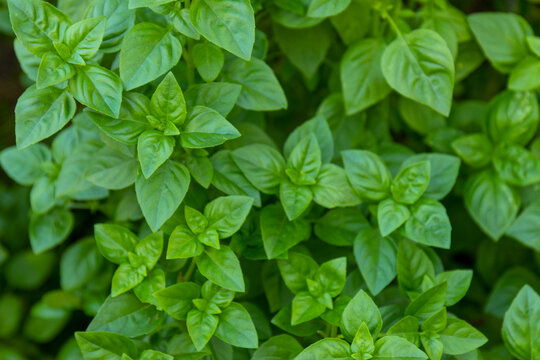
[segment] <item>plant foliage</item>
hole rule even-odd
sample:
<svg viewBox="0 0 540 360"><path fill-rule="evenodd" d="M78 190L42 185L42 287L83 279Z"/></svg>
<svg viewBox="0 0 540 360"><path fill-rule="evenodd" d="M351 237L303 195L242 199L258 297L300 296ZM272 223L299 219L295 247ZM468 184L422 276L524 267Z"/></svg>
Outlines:
<svg viewBox="0 0 540 360"><path fill-rule="evenodd" d="M0 359L119 360L336 360L505 359L540 360L540 145L539 138L540 38L534 35L535 20L500 7L472 13L465 5L444 0L62 0L5 0L0 11L1 29L12 36L25 87L14 108L14 144L0 152L0 166L20 187L1 188L0 198L0 288ZM522 13L535 6L521 1Z"/></svg>

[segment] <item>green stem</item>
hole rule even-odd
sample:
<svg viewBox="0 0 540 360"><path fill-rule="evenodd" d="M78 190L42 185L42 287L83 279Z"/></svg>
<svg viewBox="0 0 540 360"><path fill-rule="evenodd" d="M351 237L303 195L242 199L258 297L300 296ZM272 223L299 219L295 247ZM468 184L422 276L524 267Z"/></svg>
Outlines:
<svg viewBox="0 0 540 360"><path fill-rule="evenodd" d="M183 279L185 282L189 281L194 272L196 264L195 258L193 258L187 270Z"/></svg>
<svg viewBox="0 0 540 360"><path fill-rule="evenodd" d="M396 34L398 36L403 39L403 35L399 28L393 19L390 15L386 10L382 10L381 12L381 16L388 21L392 29Z"/></svg>
<svg viewBox="0 0 540 360"><path fill-rule="evenodd" d="M183 56L186 63L187 69L187 76L188 86L195 84L195 67L192 59L191 52L191 42L188 38L186 45L183 52Z"/></svg>
<svg viewBox="0 0 540 360"><path fill-rule="evenodd" d="M333 338L337 337L338 329L338 327L334 325L332 325L330 331L330 337L334 337Z"/></svg>

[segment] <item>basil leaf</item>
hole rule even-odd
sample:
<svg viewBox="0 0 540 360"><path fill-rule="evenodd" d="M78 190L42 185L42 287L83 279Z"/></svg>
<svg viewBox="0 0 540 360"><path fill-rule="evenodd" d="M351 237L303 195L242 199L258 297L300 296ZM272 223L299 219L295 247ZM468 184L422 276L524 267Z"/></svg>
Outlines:
<svg viewBox="0 0 540 360"><path fill-rule="evenodd" d="M231 236L238 231L244 222L250 210L253 203L253 199L246 196L228 196L224 197L220 197L207 204L204 210L204 214L208 221L208 229L213 229L217 231L221 239L223 239Z"/></svg>
<svg viewBox="0 0 540 360"><path fill-rule="evenodd" d="M197 259L197 267L203 276L220 286L226 289L238 292L244 292L245 290L244 280L238 259L232 250L227 246L221 246L220 249L207 248Z"/></svg>
<svg viewBox="0 0 540 360"><path fill-rule="evenodd" d="M502 332L502 336L505 343L511 354L519 359L532 359L538 351L538 343L535 339L539 326L538 318L540 317L540 297L530 286L525 285L519 292L504 317Z"/></svg>
<svg viewBox="0 0 540 360"><path fill-rule="evenodd" d="M389 171L379 156L369 151L361 150L347 150L342 152L343 161L348 178L355 191L362 197L372 200L381 200L385 198L389 195L391 176Z"/></svg>
<svg viewBox="0 0 540 360"><path fill-rule="evenodd" d="M388 96L391 90L384 77L380 65L382 55L386 45L382 40L374 39L365 39L356 43L347 50L342 59L340 71L343 90L344 103L347 114L351 115L359 112L375 104Z"/></svg>
<svg viewBox="0 0 540 360"><path fill-rule="evenodd" d="M351 352L350 345L345 341L340 339L326 338L328 339L323 339L311 345L302 351L295 359L298 360L309 360L322 359L343 360L350 359Z"/></svg>
<svg viewBox="0 0 540 360"><path fill-rule="evenodd" d="M248 311L240 304L233 302L223 310L219 317L219 323L215 333L218 338L225 342L234 346L245 348L258 348L258 337L255 327Z"/></svg>
<svg viewBox="0 0 540 360"><path fill-rule="evenodd" d="M136 344L128 338L122 335L114 333L97 331L98 332L75 332L75 338L85 358L91 360L107 359L116 360L121 360L122 354L127 354L128 356L135 357L138 352Z"/></svg>
<svg viewBox="0 0 540 360"><path fill-rule="evenodd" d="M265 111L278 110L287 108L287 100L281 86L270 67L260 59L253 58L249 61L245 61L237 59L227 63L224 69L224 78L229 82L241 85L242 89L238 99L237 104L244 109L251 110Z"/></svg>
<svg viewBox="0 0 540 360"><path fill-rule="evenodd" d="M140 135L138 140L137 149L138 153L137 157L141 165L141 170L145 178L147 179L165 162L169 159L174 149L175 142L174 138L167 136L156 130L147 130Z"/></svg>
<svg viewBox="0 0 540 360"><path fill-rule="evenodd" d="M69 82L69 91L77 101L97 111L114 118L118 118L120 112L120 108L122 100L122 84L120 78L114 73L100 66L91 65L87 65L80 70Z"/></svg>
<svg viewBox="0 0 540 360"><path fill-rule="evenodd" d="M367 325L370 332L374 338L378 335L382 327L382 320L381 315L377 306L369 296L363 290L359 290L345 308L342 317L342 330L345 336L352 339L363 322Z"/></svg>
<svg viewBox="0 0 540 360"><path fill-rule="evenodd" d="M190 182L189 171L182 165L176 162L169 160L158 169L150 178L146 179L140 173L135 184L135 188L137 196L137 200L141 208L143 214L150 228L157 231L174 213L182 201L187 191Z"/></svg>
<svg viewBox="0 0 540 360"><path fill-rule="evenodd" d="M452 55L445 41L435 31L424 29L417 29L408 34L398 37L385 49L381 61L382 71L386 80L390 86L404 96L428 106L442 115L448 116L450 111L454 80L454 64Z"/></svg>
<svg viewBox="0 0 540 360"><path fill-rule="evenodd" d="M383 237L376 229L366 227L359 232L354 242L354 256L364 279L371 293L375 295L379 294L396 276L396 256L397 250L396 245L391 238Z"/></svg>
<svg viewBox="0 0 540 360"><path fill-rule="evenodd" d="M22 149L49 137L57 132L65 126L69 120L73 119L76 109L76 104L72 96L65 91L52 87L41 89L31 86L24 92L18 100L15 109L15 129L17 148Z"/></svg>
<svg viewBox="0 0 540 360"><path fill-rule="evenodd" d="M498 240L506 231L510 227L517 215L520 203L520 199L512 188L505 183L495 174L491 171L484 171L469 178L466 184L464 196L465 205L469 213L475 222L479 225L482 230L494 240Z"/></svg>
<svg viewBox="0 0 540 360"><path fill-rule="evenodd" d="M125 90L131 90L147 83L155 79L164 74L177 64L182 53L182 46L179 40L167 29L152 23L143 22L138 24L131 28L125 36L120 53L120 60L119 64L120 76L124 84ZM160 49L166 49L166 51L160 51Z"/></svg>

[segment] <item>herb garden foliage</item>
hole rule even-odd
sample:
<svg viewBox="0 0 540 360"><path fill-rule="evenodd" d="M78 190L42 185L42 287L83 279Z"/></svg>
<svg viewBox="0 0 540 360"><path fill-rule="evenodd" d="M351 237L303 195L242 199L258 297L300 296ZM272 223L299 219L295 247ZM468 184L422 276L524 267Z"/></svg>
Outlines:
<svg viewBox="0 0 540 360"><path fill-rule="evenodd" d="M540 142L535 138L540 115L536 91L540 86L540 41L525 18L511 12L479 12L468 15L442 0L412 2L359 0L60 0L55 4L36 0L8 0L2 13L13 28L15 51L28 86L15 105L15 145L1 151L0 162L8 176L32 190L2 190L5 245L1 246L0 351L1 359L169 360L194 359L357 359L413 360L420 359L540 359L540 190ZM28 235L32 251L20 249L25 234L25 203L29 196ZM59 282L47 278L58 268Z"/></svg>

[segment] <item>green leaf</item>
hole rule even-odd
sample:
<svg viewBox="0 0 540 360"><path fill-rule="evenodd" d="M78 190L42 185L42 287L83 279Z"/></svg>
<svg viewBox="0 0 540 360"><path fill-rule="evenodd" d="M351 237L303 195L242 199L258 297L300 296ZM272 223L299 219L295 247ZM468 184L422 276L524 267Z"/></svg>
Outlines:
<svg viewBox="0 0 540 360"><path fill-rule="evenodd" d="M324 60L332 42L331 32L328 25L324 23L305 29L293 29L279 25L274 22L273 31L275 38L283 53L289 60L302 74L306 79L310 79L314 77Z"/></svg>
<svg viewBox="0 0 540 360"><path fill-rule="evenodd" d="M135 11L128 9L128 2L123 0L97 0L90 3L86 14L87 18L105 16L107 20L104 37L99 49L105 53L117 52L120 49L122 40L129 29L134 26L135 18Z"/></svg>
<svg viewBox="0 0 540 360"><path fill-rule="evenodd" d="M255 38L255 22L254 13L249 0L232 0L227 3L224 3L218 0L194 0L190 8L190 18L191 22L198 32L211 42L239 57L245 60L250 60Z"/></svg>
<svg viewBox="0 0 540 360"><path fill-rule="evenodd" d="M279 196L288 219L291 221L297 218L304 213L304 212L310 204L313 198L313 191L307 186L296 185L284 179L280 186L280 192Z"/></svg>
<svg viewBox="0 0 540 360"><path fill-rule="evenodd" d="M219 323L215 335L223 341L234 346L245 348L258 348L258 336L254 325L249 313L242 305L233 302L227 307L223 311L219 316Z"/></svg>
<svg viewBox="0 0 540 360"><path fill-rule="evenodd" d="M188 156L186 160L186 165L188 168L192 177L202 186L205 188L209 187L214 177L214 168L210 159L206 156Z"/></svg>
<svg viewBox="0 0 540 360"><path fill-rule="evenodd" d="M174 0L129 0L129 8L132 9L143 7L150 7L169 3L173 1Z"/></svg>
<svg viewBox="0 0 540 360"><path fill-rule="evenodd" d="M462 136L453 141L451 144L452 149L462 158L464 162L473 167L484 167L490 163L493 149L492 145L488 137L482 133L470 134Z"/></svg>
<svg viewBox="0 0 540 360"><path fill-rule="evenodd" d="M166 284L165 273L162 269L158 268L154 268L146 277L142 282L133 289L133 291L136 296L141 302L158 306L157 302L153 295L156 292L165 288Z"/></svg>
<svg viewBox="0 0 540 360"><path fill-rule="evenodd" d="M286 158L288 158L293 150L300 141L311 134L314 134L317 140L321 153L321 160L323 164L325 164L331 161L334 155L334 141L332 136L332 132L325 117L318 115L313 118L303 123L290 133L283 147L283 152Z"/></svg>
<svg viewBox="0 0 540 360"><path fill-rule="evenodd" d="M507 235L517 240L523 244L537 251L540 251L540 238L536 236L539 224L537 220L540 215L540 203L535 202L524 209L506 232Z"/></svg>
<svg viewBox="0 0 540 360"><path fill-rule="evenodd" d="M314 231L317 236L318 237L325 242L337 246L352 246L358 233L363 229L368 227L369 225L363 214L360 210L353 208L337 208L329 211L322 217L317 220L314 227Z"/></svg>
<svg viewBox="0 0 540 360"><path fill-rule="evenodd" d="M447 327L439 333L440 336L439 340L443 343L444 349L444 353L451 355L459 355L467 353L480 347L487 342L487 338L480 332L466 322L462 320L454 318L449 318Z"/></svg>
<svg viewBox="0 0 540 360"><path fill-rule="evenodd" d="M327 208L355 206L361 203L361 200L352 188L347 178L345 170L333 164L324 164L321 169L316 179L315 178L316 183L312 188L315 203Z"/></svg>
<svg viewBox="0 0 540 360"><path fill-rule="evenodd" d="M112 138L122 143L132 145L136 144L140 134L146 130L152 129L145 116L149 110L149 101L147 97L138 93L131 92L124 94L118 119L114 119L97 113L89 112L82 113L87 116L106 134Z"/></svg>
<svg viewBox="0 0 540 360"><path fill-rule="evenodd" d="M178 225L173 231L170 238L167 253L167 259L181 259L194 257L200 255L204 249L204 245L198 240L196 235L185 225Z"/></svg>
<svg viewBox="0 0 540 360"><path fill-rule="evenodd" d="M342 318L342 330L345 336L352 339L362 324L365 323L373 337L376 338L382 327L382 320L380 312L377 306L369 296L363 290L359 290L357 293L345 308Z"/></svg>
<svg viewBox="0 0 540 360"><path fill-rule="evenodd" d="M175 144L175 139L172 137L166 136L162 133L156 130L147 130L141 134L138 140L137 151L138 152L137 156L141 166L141 170L145 178L147 179L154 174L154 173L163 163L169 159L173 152Z"/></svg>
<svg viewBox="0 0 540 360"><path fill-rule="evenodd" d="M269 259L278 258L294 246L309 237L310 231L309 224L303 220L289 221L286 216L280 205L279 204L269 205L263 208L260 214L260 229L265 252Z"/></svg>
<svg viewBox="0 0 540 360"><path fill-rule="evenodd" d="M396 276L396 257L397 249L395 244L392 239L382 236L377 230L370 227L364 227L358 234L354 242L354 256L364 279L371 293L375 295L379 294Z"/></svg>
<svg viewBox="0 0 540 360"><path fill-rule="evenodd" d="M286 334L282 334L272 337L262 344L260 346L253 354L251 360L275 360L279 359L284 360L293 360L303 349L299 342L292 336Z"/></svg>
<svg viewBox="0 0 540 360"><path fill-rule="evenodd" d="M281 180L285 174L285 161L279 152L273 148L267 145L257 144L253 144L234 150L231 154L234 161L244 174L249 181L260 191L266 193L276 193Z"/></svg>
<svg viewBox="0 0 540 360"><path fill-rule="evenodd" d="M375 350L372 359L378 359L383 360L387 359L398 360L405 360L426 359L428 358L426 354L420 350L414 345L403 338L396 336L385 336L377 341L375 344Z"/></svg>
<svg viewBox="0 0 540 360"><path fill-rule="evenodd" d="M156 118L165 123L170 122L177 124L183 124L187 114L186 103L183 93L173 73L169 72L160 83L152 96L150 103L150 111Z"/></svg>
<svg viewBox="0 0 540 360"><path fill-rule="evenodd" d="M379 102L390 94L391 89L384 78L380 65L382 55L386 46L382 40L376 39L364 39L356 43L345 52L341 61L340 70L341 79L345 108L348 115L357 113Z"/></svg>
<svg viewBox="0 0 540 360"><path fill-rule="evenodd" d="M505 315L502 330L502 335L505 345L512 355L521 360L530 359L535 359L540 352L540 344L536 340L540 330L540 297L530 286L525 285L519 292Z"/></svg>
<svg viewBox="0 0 540 360"><path fill-rule="evenodd" d="M42 214L47 212L53 208L57 202L55 195L55 187L54 180L46 176L45 176L38 179L32 188L30 195L30 203L32 210L37 214Z"/></svg>
<svg viewBox="0 0 540 360"><path fill-rule="evenodd" d="M317 139L314 134L310 134L301 140L294 148L288 158L286 172L293 184L298 185L313 185L322 165L321 152Z"/></svg>
<svg viewBox="0 0 540 360"><path fill-rule="evenodd" d="M301 324L314 319L318 317L324 313L326 306L320 302L313 295L306 291L300 291L294 298L292 302L291 325L294 326Z"/></svg>
<svg viewBox="0 0 540 360"><path fill-rule="evenodd" d="M350 359L351 352L350 345L345 341L341 339L329 338L319 340L319 341L309 346L300 353L294 360L312 360L323 359L342 360L346 360Z"/></svg>
<svg viewBox="0 0 540 360"><path fill-rule="evenodd" d="M238 292L244 292L245 290L244 280L241 267L237 257L231 249L227 246L221 246L220 250L212 248L206 248L202 255L197 258L197 267L203 276L223 288Z"/></svg>
<svg viewBox="0 0 540 360"><path fill-rule="evenodd" d="M138 169L138 163L136 159L121 152L105 147L96 152L93 157L86 172L86 180L97 186L112 190L117 190L125 188L131 185L136 181Z"/></svg>
<svg viewBox="0 0 540 360"><path fill-rule="evenodd" d="M111 296L115 297L124 293L132 289L141 283L146 275L146 268L142 265L137 267L127 263L122 263L117 269L114 274L112 279L111 288Z"/></svg>
<svg viewBox="0 0 540 360"><path fill-rule="evenodd" d="M70 245L62 255L60 262L60 284L62 289L68 291L72 291L82 287L95 277L100 271L104 261L97 248L96 243L93 238L87 238Z"/></svg>
<svg viewBox="0 0 540 360"><path fill-rule="evenodd" d="M314 280L320 284L324 292L329 294L331 297L335 297L339 295L345 285L346 277L346 273L347 261L346 257L340 257L328 261L322 264L314 275Z"/></svg>
<svg viewBox="0 0 540 360"><path fill-rule="evenodd" d="M387 236L397 229L407 221L411 215L409 209L404 205L398 203L392 199L385 199L378 204L377 213L378 226L382 236Z"/></svg>
<svg viewBox="0 0 540 360"><path fill-rule="evenodd" d="M454 270L450 271L447 271L437 274L436 279L436 283L439 284L445 282L449 285L447 287L446 302L446 306L451 306L457 303L464 297L468 290L472 280L473 274L472 270Z"/></svg>
<svg viewBox="0 0 540 360"><path fill-rule="evenodd" d="M50 51L55 51L53 42L62 40L70 23L68 16L47 2L36 0L8 0L8 5L10 18L13 29L18 38L28 50L38 56L41 56Z"/></svg>
<svg viewBox="0 0 540 360"><path fill-rule="evenodd" d="M74 216L69 210L61 208L56 208L49 212L44 214L33 214L30 220L29 231L30 244L34 253L40 253L50 249L65 241L73 229L74 223Z"/></svg>
<svg viewBox="0 0 540 360"><path fill-rule="evenodd" d="M540 119L540 114L538 101L534 93L528 92L522 92L504 91L498 95L490 102L488 110L486 129L489 136L494 143L501 143L506 142L517 143L523 145L527 144L534 135Z"/></svg>
<svg viewBox="0 0 540 360"><path fill-rule="evenodd" d="M75 332L75 338L83 355L86 360L100 360L104 359L111 360L121 360L122 354L135 358L138 351L136 344L128 338L122 335L114 333L97 331L97 332Z"/></svg>
<svg viewBox="0 0 540 360"><path fill-rule="evenodd" d="M242 89L241 85L222 82L213 82L215 83L197 84L189 87L185 93L185 98L188 108L192 108L198 105L208 107L214 109L224 117L230 113L234 106L239 96Z"/></svg>
<svg viewBox="0 0 540 360"><path fill-rule="evenodd" d="M284 281L288 288L294 293L296 293L307 290L307 286L306 279L311 278L314 276L318 268L317 264L310 256L292 251L288 253L288 258L285 260L278 260L279 270Z"/></svg>
<svg viewBox="0 0 540 360"><path fill-rule="evenodd" d="M445 116L449 116L454 82L454 63L452 55L445 41L435 31L424 29L417 29L403 36L399 36L385 49L381 61L382 71L385 78L390 86L404 96L427 106Z"/></svg>
<svg viewBox="0 0 540 360"><path fill-rule="evenodd" d="M373 338L370 333L366 323L362 323L362 324L356 333L351 345L351 349L353 353L357 353L369 355L372 354L375 349L374 344Z"/></svg>
<svg viewBox="0 0 540 360"><path fill-rule="evenodd" d="M160 308L161 308L168 314L175 319L180 320L186 320L188 312L193 308L192 300L198 298L200 295L200 286L191 282L182 282L173 285L154 293L154 296Z"/></svg>
<svg viewBox="0 0 540 360"><path fill-rule="evenodd" d="M405 225L405 236L410 239L423 244L447 249L450 247L452 227L444 206L439 202L435 200L427 198L422 198L410 208L411 214Z"/></svg>
<svg viewBox="0 0 540 360"><path fill-rule="evenodd" d="M64 40L63 40L73 53L81 57L85 60L90 60L98 51L104 36L107 22L107 18L103 16L101 17L87 18L72 25L67 29Z"/></svg>
<svg viewBox="0 0 540 360"><path fill-rule="evenodd" d="M313 0L309 5L307 13L307 16L316 18L333 16L338 14L346 9L350 4L352 0Z"/></svg>
<svg viewBox="0 0 540 360"><path fill-rule="evenodd" d="M393 335L401 337L414 344L419 345L420 341L419 324L419 320L415 317L410 315L406 315L391 326L387 331L387 335Z"/></svg>
<svg viewBox="0 0 540 360"><path fill-rule="evenodd" d="M150 178L146 179L141 174L137 179L135 186L137 196L137 200L141 208L143 214L148 224L153 231L157 231L174 213L182 201L187 191L190 181L189 171L182 164L169 160L158 169Z"/></svg>
<svg viewBox="0 0 540 360"><path fill-rule="evenodd" d="M30 186L40 179L45 174L42 168L42 164L51 160L51 154L49 149L44 145L40 144L36 144L20 150L15 147L10 147L3 150L0 154L0 163L5 172L15 181L22 185Z"/></svg>
<svg viewBox="0 0 540 360"><path fill-rule="evenodd" d="M260 195L258 191L247 179L240 169L233 160L230 151L226 150L221 150L214 154L211 158L212 165L214 169L212 183L216 188L225 193L231 195L246 195L251 196L254 200L254 205L259 206L261 205Z"/></svg>
<svg viewBox="0 0 540 360"><path fill-rule="evenodd" d="M181 134L181 143L184 148L202 148L211 147L223 144L225 141L237 138L240 134L237 129L216 111L207 107L196 105L190 112L184 130Z"/></svg>
<svg viewBox="0 0 540 360"><path fill-rule="evenodd" d="M525 91L534 90L540 86L540 61L535 57L529 56L520 61L517 66L514 67L511 72L508 81L508 88L515 91Z"/></svg>
<svg viewBox="0 0 540 360"><path fill-rule="evenodd" d="M223 53L220 48L210 43L197 43L192 49L192 58L199 75L207 82L212 82L218 77L224 65L225 58Z"/></svg>
<svg viewBox="0 0 540 360"><path fill-rule="evenodd" d="M207 343L214 334L216 330L218 323L218 318L214 315L203 312L196 309L191 309L188 313L186 322L189 334L194 344L198 351L202 350Z"/></svg>
<svg viewBox="0 0 540 360"><path fill-rule="evenodd" d="M174 360L173 356L157 351L147 349L142 352L140 358L139 356L139 360Z"/></svg>
<svg viewBox="0 0 540 360"><path fill-rule="evenodd" d="M484 53L493 66L501 72L508 72L528 53L527 49L526 36L534 34L528 23L521 16L510 13L487 13L472 14L468 16L468 22L473 34L480 45Z"/></svg>
<svg viewBox="0 0 540 360"><path fill-rule="evenodd" d="M402 239L399 243L397 255L397 271L399 287L407 294L417 294L420 292L423 280L425 276L433 279L435 276L435 272L434 265L425 251L413 242Z"/></svg>
<svg viewBox="0 0 540 360"><path fill-rule="evenodd" d="M204 214L208 220L208 229L213 229L217 231L221 240L231 236L238 231L243 224L252 207L253 199L247 196L227 196L225 197L220 197L207 204L204 210Z"/></svg>
<svg viewBox="0 0 540 360"><path fill-rule="evenodd" d="M278 110L287 108L287 100L281 86L271 68L263 61L253 57L249 62L237 59L227 63L224 69L224 77L226 81L241 85L242 89L238 99L237 104L241 107L248 110L267 111Z"/></svg>
<svg viewBox="0 0 540 360"><path fill-rule="evenodd" d="M465 205L469 213L473 219L484 232L496 241L502 236L511 225L515 219L520 205L520 199L512 188L505 183L495 174L491 171L484 171L469 178L465 186L464 199Z"/></svg>
<svg viewBox="0 0 540 360"><path fill-rule="evenodd" d="M182 53L182 46L179 40L175 37L171 31L153 23L144 22L138 24L131 28L123 40L119 63L120 75L126 90L131 90L147 83L155 79L164 74L177 64Z"/></svg>
<svg viewBox="0 0 540 360"><path fill-rule="evenodd" d="M424 292L410 303L405 310L405 315L412 315L421 320L427 320L431 316L444 307L446 299L447 283L444 282L431 288Z"/></svg>
<svg viewBox="0 0 540 360"><path fill-rule="evenodd" d="M147 270L153 269L160 257L163 249L163 232L158 232L156 233L151 233L138 242L138 243L135 247L135 254L140 256L142 259L142 263L146 266Z"/></svg>
<svg viewBox="0 0 540 360"><path fill-rule="evenodd" d="M533 153L518 145L513 145L501 144L495 148L493 156L493 164L498 175L501 179L507 183L518 186L528 186L540 181L540 160Z"/></svg>
<svg viewBox="0 0 540 360"><path fill-rule="evenodd" d="M36 82L36 87L39 89L45 88L50 86L58 84L71 78L77 73L74 67L63 60L60 56L53 52L47 52L43 57L39 66Z"/></svg>
<svg viewBox="0 0 540 360"><path fill-rule="evenodd" d="M124 294L114 298L108 297L99 309L97 313L88 326L87 331L105 331L120 334L132 338L150 334L159 328L164 318L152 305L141 303L133 294Z"/></svg>
<svg viewBox="0 0 540 360"><path fill-rule="evenodd" d="M63 128L74 115L76 110L76 104L73 98L70 94L63 90L52 87L41 89L31 86L19 97L15 110L15 131L17 147L22 149L49 137Z"/></svg>
<svg viewBox="0 0 540 360"><path fill-rule="evenodd" d="M343 161L348 178L355 191L363 198L376 201L381 200L389 196L391 176L389 171L379 156L369 151L363 150L347 150L342 152Z"/></svg>
<svg viewBox="0 0 540 360"><path fill-rule="evenodd" d="M128 261L128 253L134 251L138 241L138 237L126 228L122 226L110 224L96 224L94 228L96 243L101 254L108 260L114 263L119 264L124 263Z"/></svg>
<svg viewBox="0 0 540 360"><path fill-rule="evenodd" d="M391 187L391 191L394 199L399 202L410 205L416 203L426 190L429 184L430 180L431 166L429 161L422 161L403 167L392 182Z"/></svg>
<svg viewBox="0 0 540 360"><path fill-rule="evenodd" d="M120 108L122 100L122 83L119 77L114 73L109 70L97 65L87 65L78 70L76 74L69 82L69 91L80 103L111 117L118 118L120 112Z"/></svg>

